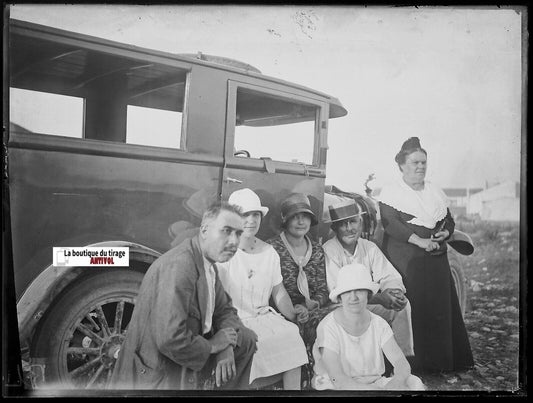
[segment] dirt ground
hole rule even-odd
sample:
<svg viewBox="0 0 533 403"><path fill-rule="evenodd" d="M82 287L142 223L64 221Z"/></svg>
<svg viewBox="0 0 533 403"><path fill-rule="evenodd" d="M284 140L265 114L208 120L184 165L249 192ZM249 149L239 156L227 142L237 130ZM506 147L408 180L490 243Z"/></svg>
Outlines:
<svg viewBox="0 0 533 403"><path fill-rule="evenodd" d="M457 219L456 228L470 235L475 245L474 253L469 256L461 256L468 289L467 294L467 304L464 318L473 352L475 364L474 368L468 371L433 374L416 373L424 382L429 390L423 394L433 396L514 396L525 397L527 392L520 376L520 360L526 357L519 352L519 327L521 306L519 290L520 282L519 244L520 240L519 235L520 228L518 223L475 222ZM283 389L279 384L273 390Z"/></svg>
<svg viewBox="0 0 533 403"><path fill-rule="evenodd" d="M519 290L520 279L519 246L519 224L457 221L457 228L469 234L474 242L476 248L471 256L462 256L468 287L467 306L464 319L469 335L475 362L474 369L464 372L431 375L419 374L431 391L477 391L490 395L522 395L526 392L519 376L520 359L526 359L519 352L520 295Z"/></svg>

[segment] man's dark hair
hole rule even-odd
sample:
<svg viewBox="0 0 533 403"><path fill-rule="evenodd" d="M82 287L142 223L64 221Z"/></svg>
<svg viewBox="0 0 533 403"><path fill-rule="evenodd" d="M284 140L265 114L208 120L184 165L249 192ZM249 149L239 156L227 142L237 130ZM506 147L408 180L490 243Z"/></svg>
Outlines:
<svg viewBox="0 0 533 403"><path fill-rule="evenodd" d="M241 217L243 217L242 209L239 206L227 203L226 201L216 201L210 205L204 213L202 217L202 225L207 222L216 219L223 210L235 213Z"/></svg>

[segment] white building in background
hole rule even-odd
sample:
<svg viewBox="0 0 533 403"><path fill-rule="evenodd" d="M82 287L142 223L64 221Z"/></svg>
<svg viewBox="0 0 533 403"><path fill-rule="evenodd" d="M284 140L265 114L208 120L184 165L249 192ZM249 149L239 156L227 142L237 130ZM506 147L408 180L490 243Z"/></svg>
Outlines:
<svg viewBox="0 0 533 403"><path fill-rule="evenodd" d="M463 217L467 215L467 207L470 196L483 190L483 188L443 188L443 192L444 192L448 199L450 211L455 218L459 217Z"/></svg>
<svg viewBox="0 0 533 403"><path fill-rule="evenodd" d="M482 220L493 221L520 221L520 183L512 181L508 181L494 186L477 193L470 195L467 205L467 215L471 216L478 215Z"/></svg>

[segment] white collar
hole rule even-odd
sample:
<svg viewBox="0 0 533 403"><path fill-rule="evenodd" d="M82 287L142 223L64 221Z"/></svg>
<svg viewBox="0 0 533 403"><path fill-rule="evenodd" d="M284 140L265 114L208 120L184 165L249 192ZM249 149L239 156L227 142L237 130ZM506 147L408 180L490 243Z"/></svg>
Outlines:
<svg viewBox="0 0 533 403"><path fill-rule="evenodd" d="M413 190L401 177L383 188L378 199L383 203L388 205L402 212L414 216L408 223L426 227L430 229L434 228L437 222L441 220L446 216L448 203L447 198L443 191L437 186L428 181L425 181L423 190Z"/></svg>

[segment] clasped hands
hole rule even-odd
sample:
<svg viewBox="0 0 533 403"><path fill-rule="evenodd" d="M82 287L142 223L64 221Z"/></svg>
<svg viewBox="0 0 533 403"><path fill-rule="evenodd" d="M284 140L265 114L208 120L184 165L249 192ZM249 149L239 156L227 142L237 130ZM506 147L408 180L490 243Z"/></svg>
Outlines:
<svg viewBox="0 0 533 403"><path fill-rule="evenodd" d="M395 288L384 289L381 293L375 295L380 297L380 304L384 306L385 308L390 309L397 311L401 311L405 307L407 303L407 299L404 294L402 290Z"/></svg>
<svg viewBox="0 0 533 403"><path fill-rule="evenodd" d="M444 230L438 232L433 235L429 238L422 239L422 244L419 246L429 252L436 250L440 248L441 244L445 239L449 237L450 234L448 230L444 229Z"/></svg>
<svg viewBox="0 0 533 403"><path fill-rule="evenodd" d="M296 321L299 323L306 323L309 319L309 311L311 311L318 308L320 306L319 305L318 301L306 298L305 302L305 306L301 304L296 304L294 305L294 309L296 313Z"/></svg>

